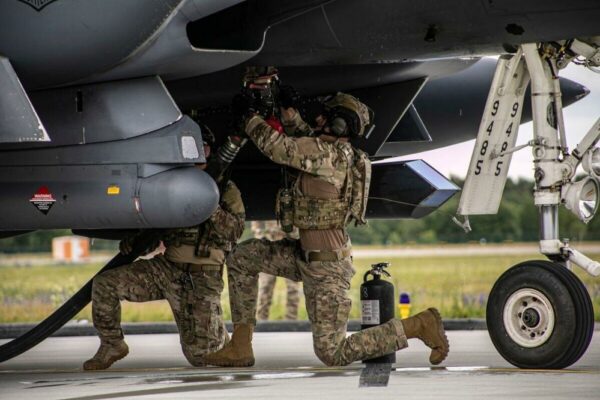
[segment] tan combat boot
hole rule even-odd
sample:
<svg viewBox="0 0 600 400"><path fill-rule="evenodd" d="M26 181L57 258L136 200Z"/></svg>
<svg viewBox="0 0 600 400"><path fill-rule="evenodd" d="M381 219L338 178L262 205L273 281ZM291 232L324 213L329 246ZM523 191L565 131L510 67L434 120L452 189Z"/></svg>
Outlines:
<svg viewBox="0 0 600 400"><path fill-rule="evenodd" d="M205 358L205 362L210 365L225 367L244 367L253 366L255 362L252 346L252 338L254 326L249 324L235 324L231 340L220 350L214 353L208 354Z"/></svg>
<svg viewBox="0 0 600 400"><path fill-rule="evenodd" d="M115 362L125 357L129 351L128 347L124 340L122 340L115 342L109 342L101 341L101 345L95 355L90 359L83 364L83 370L100 370L108 368Z"/></svg>
<svg viewBox="0 0 600 400"><path fill-rule="evenodd" d="M437 309L433 308L429 309L409 318L402 320L403 327L407 338L417 338L423 341L426 345L432 349L429 360L431 364L437 365L445 359L449 351L449 344L443 326L441 317Z"/></svg>

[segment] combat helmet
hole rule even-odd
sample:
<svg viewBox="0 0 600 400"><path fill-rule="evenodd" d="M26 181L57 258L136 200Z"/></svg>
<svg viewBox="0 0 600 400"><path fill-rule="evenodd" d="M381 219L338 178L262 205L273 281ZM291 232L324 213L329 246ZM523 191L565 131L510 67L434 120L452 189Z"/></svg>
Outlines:
<svg viewBox="0 0 600 400"><path fill-rule="evenodd" d="M374 114L370 108L353 96L345 93L338 92L336 95L328 99L324 103L324 113L328 120L332 131L336 136L365 137L370 133Z"/></svg>

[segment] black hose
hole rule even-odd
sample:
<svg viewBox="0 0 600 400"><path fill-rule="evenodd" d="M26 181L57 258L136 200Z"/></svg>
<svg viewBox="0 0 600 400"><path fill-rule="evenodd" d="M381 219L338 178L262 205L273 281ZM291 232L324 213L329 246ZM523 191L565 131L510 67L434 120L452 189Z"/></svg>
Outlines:
<svg viewBox="0 0 600 400"><path fill-rule="evenodd" d="M91 301L92 278L74 295L59 308L44 320L27 332L0 347L0 363L11 359L27 351L41 342L56 331L75 316L79 312ZM132 252L127 255L118 254L109 261L94 277L102 272L133 262L155 239L157 235L153 232L149 231L141 234L136 238Z"/></svg>

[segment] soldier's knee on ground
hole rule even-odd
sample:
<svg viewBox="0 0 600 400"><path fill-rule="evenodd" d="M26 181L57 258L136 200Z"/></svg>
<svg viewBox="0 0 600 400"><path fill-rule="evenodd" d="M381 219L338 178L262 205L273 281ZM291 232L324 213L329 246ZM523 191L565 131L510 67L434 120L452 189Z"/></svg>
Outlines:
<svg viewBox="0 0 600 400"><path fill-rule="evenodd" d="M200 355L197 355L192 352L188 348L184 347L183 349L183 353L186 359L192 366L197 367L202 367L207 365L204 359L204 354Z"/></svg>
<svg viewBox="0 0 600 400"><path fill-rule="evenodd" d="M182 350L189 363L194 366L206 366L204 358L205 355L219 350L229 341L229 337L222 319L222 313L219 298L207 298L195 300L191 316L185 313L181 314L178 319L179 321L178 328L180 332Z"/></svg>
<svg viewBox="0 0 600 400"><path fill-rule="evenodd" d="M345 356L344 351L347 322L351 306L351 300L340 294L332 296L328 294L315 295L311 294L312 300L306 302L312 317L313 345L315 353L320 360L327 366L341 366L349 364L348 357Z"/></svg>
<svg viewBox="0 0 600 400"><path fill-rule="evenodd" d="M335 366L344 366L349 364L349 362L345 361L340 355L337 351L331 351L331 349L325 348L319 348L315 346L314 350L316 354L320 361L322 361L325 365L330 367Z"/></svg>

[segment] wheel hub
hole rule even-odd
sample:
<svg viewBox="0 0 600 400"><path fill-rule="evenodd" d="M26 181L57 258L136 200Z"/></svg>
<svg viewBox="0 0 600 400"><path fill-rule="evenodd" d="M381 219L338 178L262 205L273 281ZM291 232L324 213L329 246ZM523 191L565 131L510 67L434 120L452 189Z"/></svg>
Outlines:
<svg viewBox="0 0 600 400"><path fill-rule="evenodd" d="M530 348L537 347L545 343L550 337L554 328L555 320L555 314L552 305L546 296L541 292L535 289L529 288L524 288L513 293L505 303L503 314L503 318L505 329L512 340L522 347Z"/></svg>
<svg viewBox="0 0 600 400"><path fill-rule="evenodd" d="M537 326L539 324L540 320L540 316L536 309L532 308L527 308L523 313L522 319L524 324L529 328L533 328Z"/></svg>

